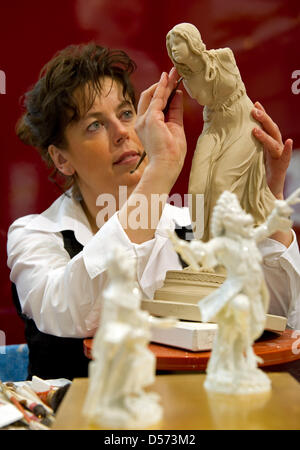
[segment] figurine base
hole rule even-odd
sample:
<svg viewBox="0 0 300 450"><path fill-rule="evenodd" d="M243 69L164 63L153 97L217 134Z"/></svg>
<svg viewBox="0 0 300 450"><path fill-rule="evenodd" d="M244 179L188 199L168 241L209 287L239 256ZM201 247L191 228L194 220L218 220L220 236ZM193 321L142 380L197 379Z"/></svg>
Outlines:
<svg viewBox="0 0 300 450"><path fill-rule="evenodd" d="M126 429L142 428L157 424L161 421L163 413L162 407L159 403L160 398L158 394L151 392L149 393L145 393L141 396L128 396L125 400L122 406L110 407L92 416L94 417L89 417L89 421L91 425L99 426L112 429L117 429L121 428Z"/></svg>
<svg viewBox="0 0 300 450"><path fill-rule="evenodd" d="M207 391L225 394L251 394L267 392L271 391L271 380L264 372L257 368L247 371L233 373L228 371L220 371L217 373L209 374L207 375L204 383L204 387Z"/></svg>

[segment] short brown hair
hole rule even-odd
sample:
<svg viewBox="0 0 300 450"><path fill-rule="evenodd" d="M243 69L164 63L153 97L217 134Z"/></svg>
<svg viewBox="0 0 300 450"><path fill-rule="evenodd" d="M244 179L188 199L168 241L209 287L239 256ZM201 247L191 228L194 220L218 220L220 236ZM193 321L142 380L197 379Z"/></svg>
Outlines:
<svg viewBox="0 0 300 450"><path fill-rule="evenodd" d="M24 99L25 112L17 123L16 132L21 141L38 149L43 159L49 167L55 167L48 153L48 147L52 144L62 148L66 146L65 135L65 128L69 123L80 120L81 115L79 106L74 97L74 91L79 88L83 90L84 86L88 86L88 97L84 99L84 107L87 111L92 105L97 94L101 92L101 78L108 76L122 84L124 98L127 94L135 107L136 105L135 92L130 80L130 76L137 66L123 50L112 50L93 43L83 45L71 45L57 53L41 70L38 82L25 94Z"/></svg>

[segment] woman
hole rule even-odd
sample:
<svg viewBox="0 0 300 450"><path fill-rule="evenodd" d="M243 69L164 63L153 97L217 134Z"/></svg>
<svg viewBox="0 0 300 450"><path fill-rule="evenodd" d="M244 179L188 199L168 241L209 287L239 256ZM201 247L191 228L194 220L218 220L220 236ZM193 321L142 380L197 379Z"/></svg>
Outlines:
<svg viewBox="0 0 300 450"><path fill-rule="evenodd" d="M263 223L273 207L274 197L266 181L262 146L252 135L252 130L258 124L251 115L254 105L248 97L232 52L228 47L216 50L207 50L196 27L186 22L175 26L167 35L167 47L169 55L178 71L184 78L184 84L189 94L201 105L205 105L203 114L204 118L204 128L198 140L192 164L189 185L189 191L193 197L191 212L194 219L195 194L204 194L204 234L202 238L206 242L209 238L209 224L213 209L219 197L223 191L228 190L236 194L243 208L254 217L257 225Z"/></svg>
<svg viewBox="0 0 300 450"><path fill-rule="evenodd" d="M122 247L130 259L137 260L137 278L144 297L151 298L157 288L161 287L167 270L182 268L169 240L167 230L174 229L174 222L184 226L190 224L186 210L162 204L158 213L150 208L153 194L157 194L166 199L182 168L186 152L186 143L183 125L182 93L178 91L173 99L166 121L162 112L178 77L176 71L162 74L160 81L141 95L136 115L134 93L128 77L135 66L125 53L112 51L93 44L85 46L72 46L60 52L44 69L38 82L26 98L26 110L17 128L18 135L25 142L38 148L44 158L60 172L73 187L58 199L42 214L23 217L13 223L8 234L8 265L11 270L11 279L16 287L15 298L26 321L26 337L30 351L29 379L32 375L48 378L87 376L88 360L82 354L82 339L94 335L99 322L102 294L107 284L106 256L112 242ZM104 206L97 206L97 197L105 192L114 197L119 204L119 186L127 187L128 199L121 200L118 211L97 227L97 216ZM130 218L141 198L146 199L148 226L136 229ZM148 157L136 172L130 174L145 147ZM289 234L278 237L293 249L297 244L294 237ZM272 173L285 165L280 158L268 165ZM282 287L290 283L286 272L281 272ZM288 314L290 299L279 294ZM272 141L268 147L273 151L278 142ZM268 124L269 118L264 113L262 121ZM281 246L282 255L291 250ZM283 181L277 176L276 188ZM266 132L262 137L266 141L270 138Z"/></svg>

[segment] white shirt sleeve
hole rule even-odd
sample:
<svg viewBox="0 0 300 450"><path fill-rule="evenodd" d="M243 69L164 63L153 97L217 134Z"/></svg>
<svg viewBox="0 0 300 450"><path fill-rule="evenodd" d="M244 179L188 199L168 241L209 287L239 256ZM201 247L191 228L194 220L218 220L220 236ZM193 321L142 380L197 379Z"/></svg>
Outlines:
<svg viewBox="0 0 300 450"><path fill-rule="evenodd" d="M299 249L296 236L293 230L293 243L287 248L279 242L271 239L264 240L259 246L261 252L263 257L263 266L265 278L270 294L270 304L269 313L272 314L287 317L288 321L287 323L289 327L300 330L300 258Z"/></svg>
<svg viewBox="0 0 300 450"><path fill-rule="evenodd" d="M26 229L26 218L18 219L10 228L8 234L8 265L11 270L11 279L16 285L22 310L28 317L34 320L38 329L45 333L67 337L85 337L92 336L97 328L101 312L102 293L107 284L107 276L105 260L108 251L116 244L124 249L129 258L137 259L137 278L145 297L152 297L156 289L162 285L164 280L166 271L173 268L180 269L179 259L170 244L166 233L157 229L155 238L140 245L134 244L130 241L119 222L117 213L88 241L83 250L71 260L64 246L61 233L53 233Z"/></svg>

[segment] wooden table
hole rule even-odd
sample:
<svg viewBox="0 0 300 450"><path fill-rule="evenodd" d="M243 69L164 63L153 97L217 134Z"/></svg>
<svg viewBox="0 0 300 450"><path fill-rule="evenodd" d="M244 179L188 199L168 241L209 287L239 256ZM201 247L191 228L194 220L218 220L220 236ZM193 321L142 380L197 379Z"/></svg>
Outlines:
<svg viewBox="0 0 300 450"><path fill-rule="evenodd" d="M299 350L295 352L295 348L297 337L293 336L294 330L286 330L280 335L266 331L261 339L254 343L254 350L257 355L263 359L262 367L275 366L292 362L300 359L300 343L298 346ZM156 356L157 364L157 370L166 371L205 371L211 353L210 351L196 352L188 351L164 345L150 343L149 347ZM84 342L84 351L87 357L91 358L92 339L86 339Z"/></svg>
<svg viewBox="0 0 300 450"><path fill-rule="evenodd" d="M155 383L149 390L159 393L164 412L162 421L148 429L157 430L236 430L240 429L247 430L300 429L300 384L290 375L286 373L273 373L269 374L272 384L272 389L269 393L244 395L227 395L207 393L203 386L205 374L160 375L156 377ZM53 429L58 430L83 430L102 429L99 427L90 425L82 414L82 409L88 386L88 378L74 380L58 410Z"/></svg>

